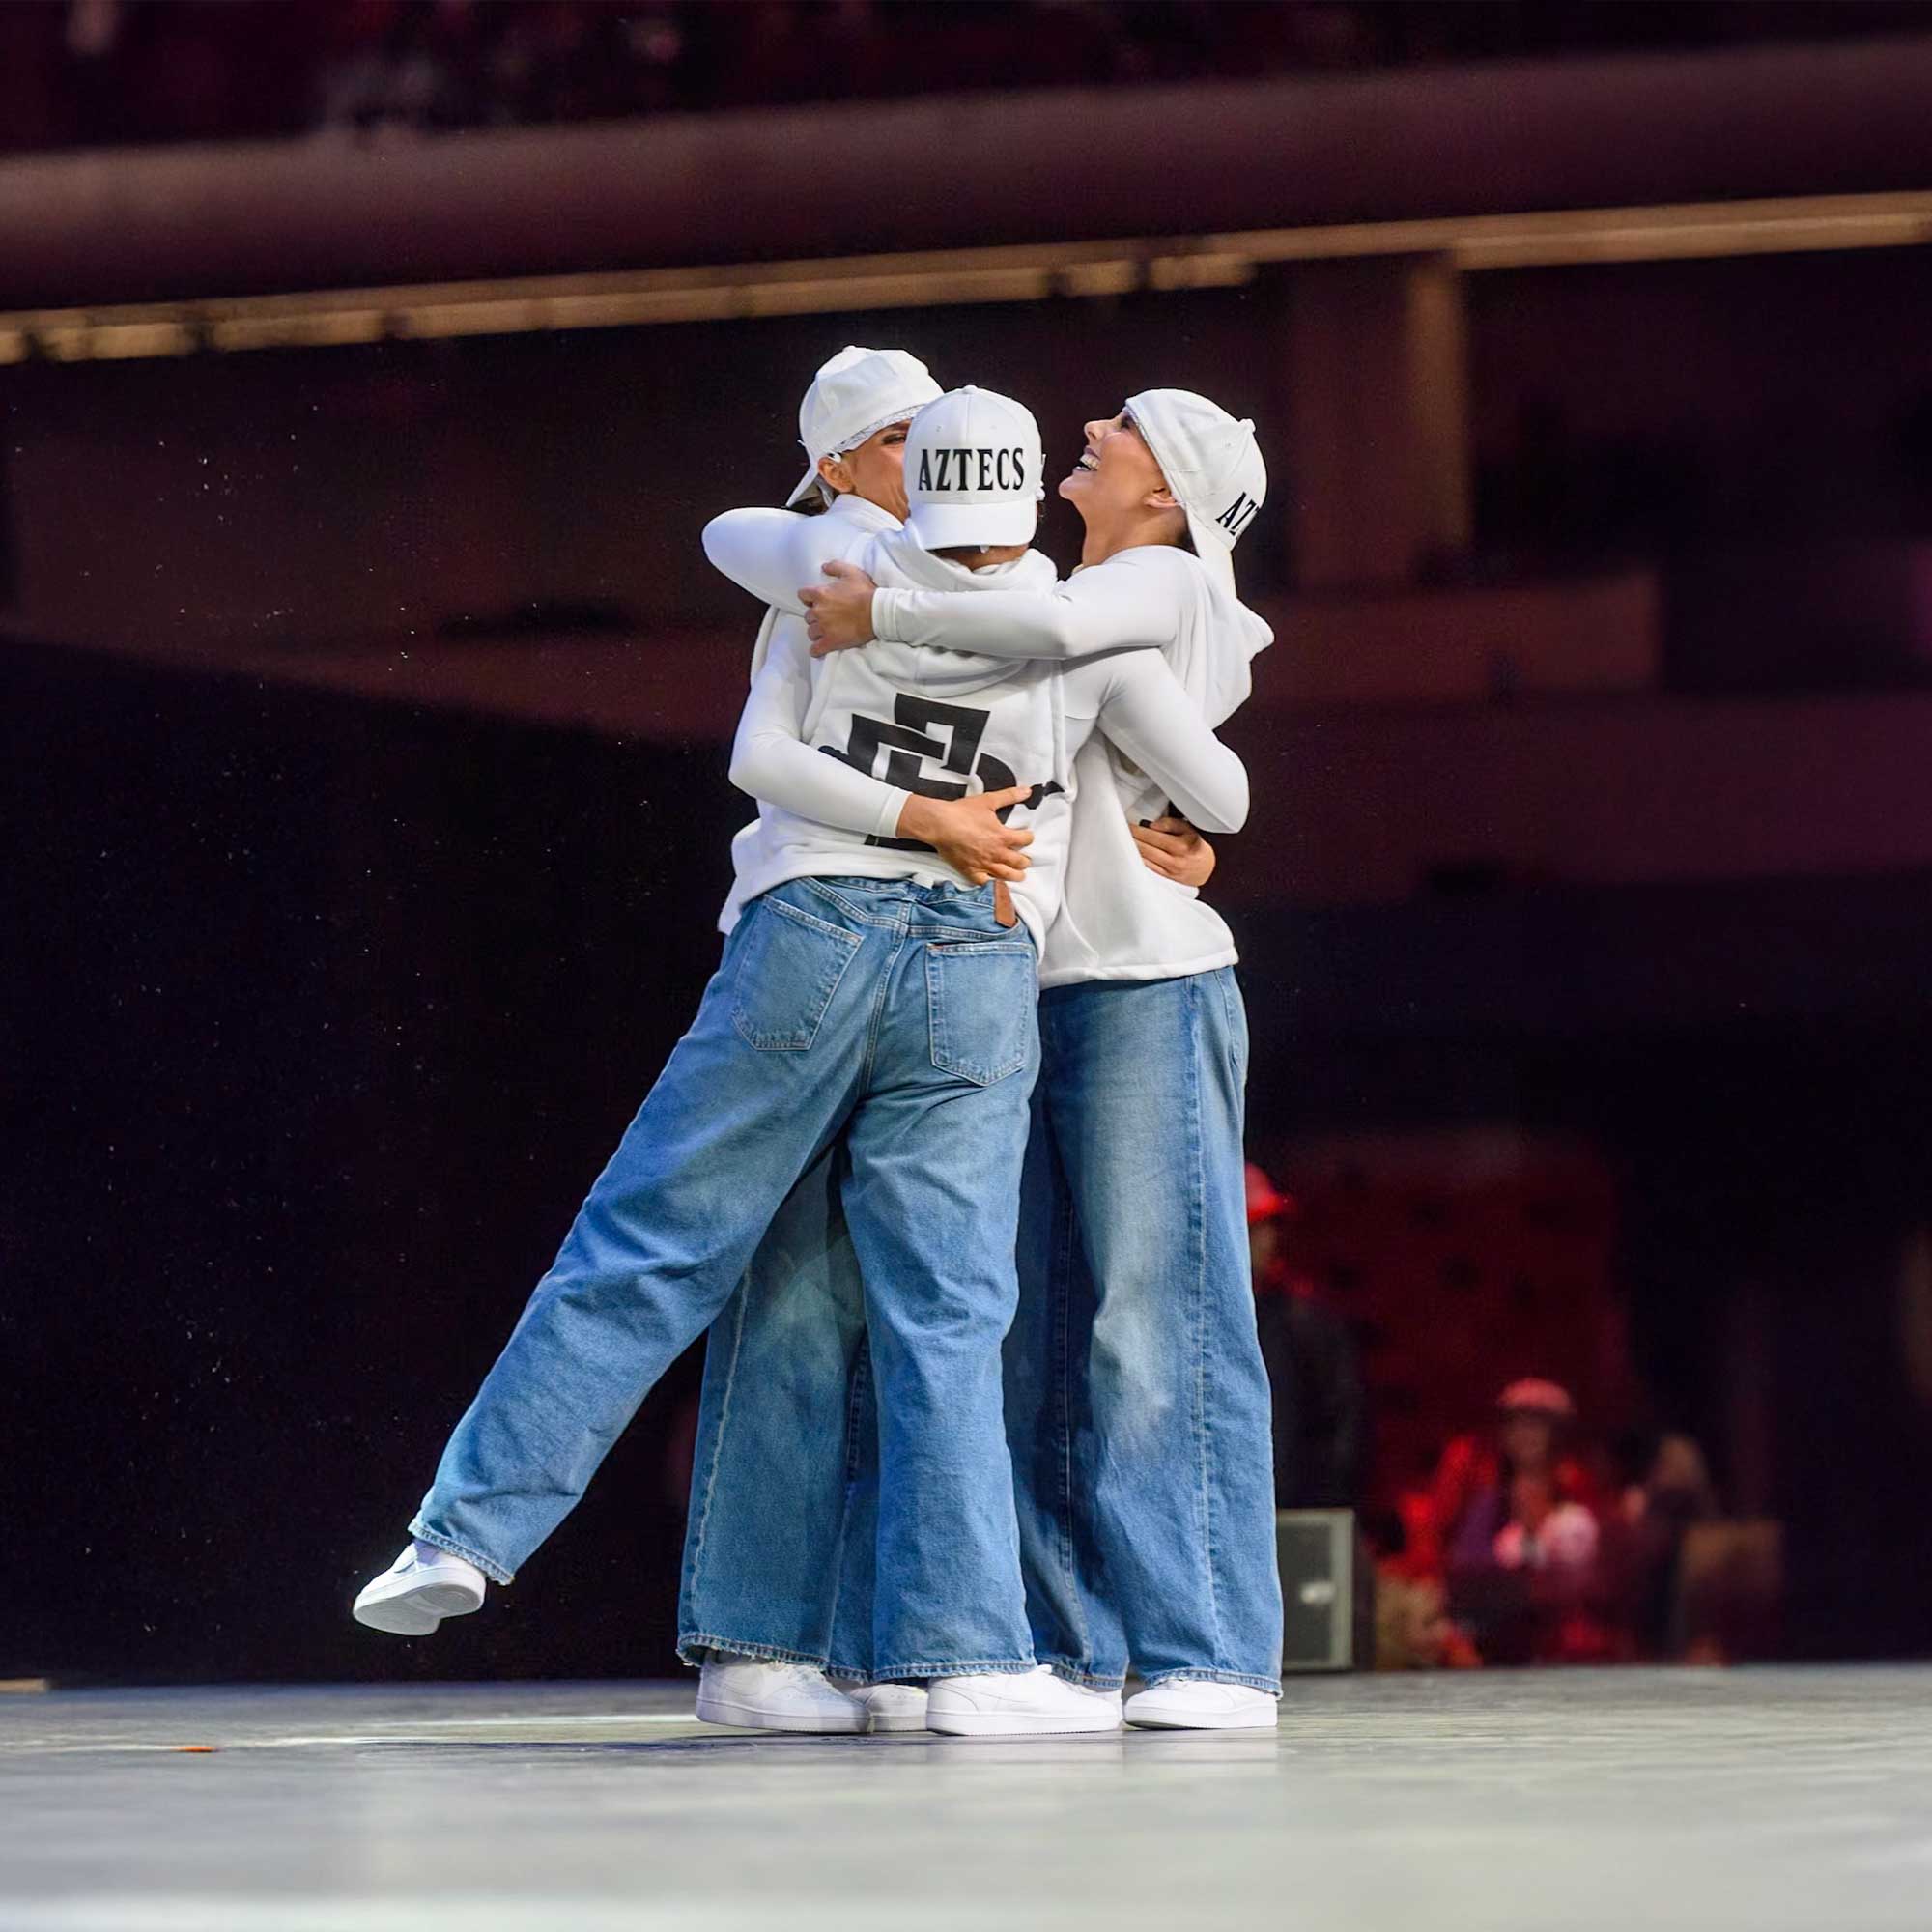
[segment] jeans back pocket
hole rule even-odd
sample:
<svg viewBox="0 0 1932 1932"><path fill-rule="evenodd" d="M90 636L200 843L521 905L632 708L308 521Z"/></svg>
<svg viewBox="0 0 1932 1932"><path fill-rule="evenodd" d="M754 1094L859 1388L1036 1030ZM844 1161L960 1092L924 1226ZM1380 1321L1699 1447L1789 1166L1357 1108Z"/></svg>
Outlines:
<svg viewBox="0 0 1932 1932"><path fill-rule="evenodd" d="M928 942L925 962L932 1064L940 1070L984 1087L1012 1075L1028 1063L1037 1034L1037 966L1033 945L1007 940Z"/></svg>
<svg viewBox="0 0 1932 1932"><path fill-rule="evenodd" d="M755 900L742 917L753 923L738 951L732 980L732 1020L740 1036L759 1051L802 1052L810 1048L844 971L862 943L861 937L767 895Z"/></svg>

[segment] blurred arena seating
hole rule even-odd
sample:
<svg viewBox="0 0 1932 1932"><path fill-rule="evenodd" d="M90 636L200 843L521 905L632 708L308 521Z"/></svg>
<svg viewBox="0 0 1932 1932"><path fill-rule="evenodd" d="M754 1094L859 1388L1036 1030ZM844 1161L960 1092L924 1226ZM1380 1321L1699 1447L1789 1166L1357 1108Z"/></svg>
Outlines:
<svg viewBox="0 0 1932 1932"><path fill-rule="evenodd" d="M437 129L532 125L817 100L897 98L911 92L1331 71L1605 49L1855 36L1913 25L1914 6L1860 0L1642 7L1587 4L1470 7L1443 0L1343 4L1162 5L1134 0L13 0L0 11L0 151L297 134L324 128Z"/></svg>
<svg viewBox="0 0 1932 1932"><path fill-rule="evenodd" d="M1393 1510L1405 1492L1427 1483L1445 1440L1488 1419L1500 1383L1533 1370L1559 1379L1605 1433L1625 1425L1634 1392L1615 1271L1616 1206L1613 1178L1593 1149L1508 1129L1458 1129L1433 1133L1332 1135L1283 1144L1277 1155L1301 1209L1283 1234L1290 1266L1309 1276L1356 1329L1374 1394L1374 1460L1365 1505Z"/></svg>

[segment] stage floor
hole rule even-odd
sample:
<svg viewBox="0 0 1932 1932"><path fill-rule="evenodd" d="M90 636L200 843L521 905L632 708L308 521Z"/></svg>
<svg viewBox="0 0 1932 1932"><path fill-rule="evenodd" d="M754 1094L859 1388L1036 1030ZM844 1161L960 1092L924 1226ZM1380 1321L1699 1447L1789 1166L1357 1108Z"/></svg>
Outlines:
<svg viewBox="0 0 1932 1932"><path fill-rule="evenodd" d="M1303 1927L1440 1932L1563 1927L1839 1932L1932 1924L1932 1667L1361 1677L1293 1682L1278 1737L1157 1734L1044 1742L771 1738L697 1725L689 1684L529 1685L86 1692L0 1697L0 1926L11 1932L384 1932L434 1925L459 1932L601 1932L619 1927Z"/></svg>

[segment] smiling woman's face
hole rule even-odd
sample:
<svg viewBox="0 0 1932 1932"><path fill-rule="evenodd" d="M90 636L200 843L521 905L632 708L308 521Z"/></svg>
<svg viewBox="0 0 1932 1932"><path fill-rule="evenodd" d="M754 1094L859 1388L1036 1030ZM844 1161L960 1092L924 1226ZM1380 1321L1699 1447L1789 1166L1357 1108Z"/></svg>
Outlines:
<svg viewBox="0 0 1932 1932"><path fill-rule="evenodd" d="M1110 419L1090 421L1085 426L1085 446L1075 466L1059 485L1058 495L1074 504L1090 522L1098 514L1110 520L1133 516L1151 509L1174 507L1161 469L1129 414L1123 412Z"/></svg>

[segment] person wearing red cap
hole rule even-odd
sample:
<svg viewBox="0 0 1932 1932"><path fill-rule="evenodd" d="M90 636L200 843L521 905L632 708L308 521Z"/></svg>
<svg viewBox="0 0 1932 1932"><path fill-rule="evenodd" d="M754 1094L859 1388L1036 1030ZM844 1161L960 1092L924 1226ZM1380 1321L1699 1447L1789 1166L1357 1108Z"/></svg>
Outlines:
<svg viewBox="0 0 1932 1932"><path fill-rule="evenodd" d="M1264 1171L1251 1160L1245 1166L1245 1190L1247 1218L1251 1233L1251 1258L1253 1258L1253 1231L1265 1228L1273 1234L1278 1218L1296 1212L1296 1205L1292 1197L1280 1193Z"/></svg>
<svg viewBox="0 0 1932 1932"><path fill-rule="evenodd" d="M1445 1449L1433 1485L1431 1509L1453 1614L1489 1662L1582 1661L1602 1656L1606 1640L1590 1608L1599 1588L1600 1520L1595 1484L1568 1445L1577 1418L1575 1402L1565 1387L1547 1378L1527 1377L1510 1382L1497 1397L1495 1435L1491 1444L1474 1435L1459 1437Z"/></svg>
<svg viewBox="0 0 1932 1932"><path fill-rule="evenodd" d="M1352 1509L1359 1503L1368 1447L1368 1401L1354 1338L1345 1319L1320 1299L1313 1282L1288 1265L1282 1251L1281 1226L1297 1212L1297 1203L1278 1189L1259 1164L1247 1165L1247 1207L1258 1329L1273 1399L1276 1501L1283 1508Z"/></svg>

